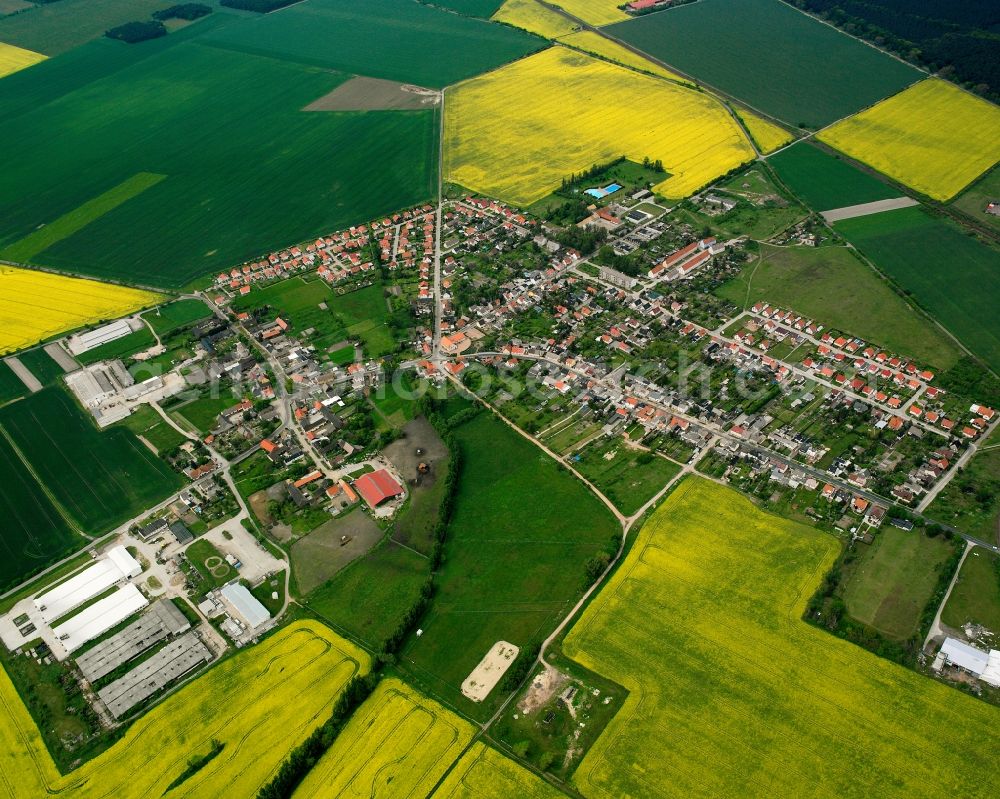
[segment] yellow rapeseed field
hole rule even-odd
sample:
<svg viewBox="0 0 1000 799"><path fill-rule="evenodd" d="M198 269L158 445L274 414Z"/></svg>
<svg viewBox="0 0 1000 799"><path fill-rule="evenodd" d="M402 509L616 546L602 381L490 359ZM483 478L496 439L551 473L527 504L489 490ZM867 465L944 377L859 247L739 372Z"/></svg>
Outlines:
<svg viewBox="0 0 1000 799"><path fill-rule="evenodd" d="M790 132L769 121L757 116L748 110L741 109L737 112L756 143L760 151L765 154L770 153L791 142L795 138Z"/></svg>
<svg viewBox="0 0 1000 799"><path fill-rule="evenodd" d="M433 795L433 799L518 799L564 799L564 794L505 756L477 741L466 753Z"/></svg>
<svg viewBox="0 0 1000 799"><path fill-rule="evenodd" d="M448 89L445 105L445 173L448 179L470 189L526 206L558 188L561 178L623 154L635 161L661 159L669 176L655 188L668 197L684 197L733 168L756 157L740 126L717 99L702 93L558 46Z"/></svg>
<svg viewBox="0 0 1000 799"><path fill-rule="evenodd" d="M295 799L332 799L336 797L399 799L427 795L473 737L474 729L468 722L396 679L384 679L370 698L355 713L333 745L312 770L294 795Z"/></svg>
<svg viewBox="0 0 1000 799"><path fill-rule="evenodd" d="M938 200L950 199L1000 160L1000 108L943 80L929 78L878 104L838 123L818 135L821 140L910 187Z"/></svg>
<svg viewBox="0 0 1000 799"><path fill-rule="evenodd" d="M812 528L764 513L739 493L699 477L688 477L642 527L624 563L570 631L562 647L568 656L629 689L629 697L576 770L572 780L587 799L629 796L922 797L993 797L1000 782L1000 759L995 741L1000 709L874 655L801 620L805 605L840 552L837 539Z"/></svg>
<svg viewBox="0 0 1000 799"><path fill-rule="evenodd" d="M62 332L102 320L116 318L160 301L163 297L158 294L85 279L75 278L0 265L0 354L15 351Z"/></svg>
<svg viewBox="0 0 1000 799"><path fill-rule="evenodd" d="M59 776L31 719L6 674L0 668L0 798L23 799L57 793L73 799L143 799L162 796L167 786L184 771L189 757L209 752L213 738L226 744L220 755L170 793L170 797L253 797L274 774L287 754L327 717L337 695L349 678L370 668L369 656L316 622L302 620L212 669L142 717L112 748L64 777Z"/></svg>
<svg viewBox="0 0 1000 799"><path fill-rule="evenodd" d="M571 33L576 30L576 26L564 17L539 3L535 0L507 0L494 15L492 19L496 21L503 22L536 34L545 38L553 39Z"/></svg>
<svg viewBox="0 0 1000 799"><path fill-rule="evenodd" d="M0 42L0 79L21 70L47 59L45 55L36 52Z"/></svg>
<svg viewBox="0 0 1000 799"><path fill-rule="evenodd" d="M633 52L611 40L593 31L580 31L560 38L559 42L602 57L617 63L677 81L690 84L686 79Z"/></svg>
<svg viewBox="0 0 1000 799"><path fill-rule="evenodd" d="M626 0L549 0L579 19L591 25L601 26L631 18L617 6L624 5Z"/></svg>

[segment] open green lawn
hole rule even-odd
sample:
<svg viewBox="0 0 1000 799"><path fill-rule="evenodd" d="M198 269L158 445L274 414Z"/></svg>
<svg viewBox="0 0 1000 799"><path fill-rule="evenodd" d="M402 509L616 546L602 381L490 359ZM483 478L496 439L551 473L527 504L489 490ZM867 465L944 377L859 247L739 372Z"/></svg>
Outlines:
<svg viewBox="0 0 1000 799"><path fill-rule="evenodd" d="M0 590L16 584L84 545L84 539L75 533L24 465L5 437L0 434L0 516L3 520L0 531Z"/></svg>
<svg viewBox="0 0 1000 799"><path fill-rule="evenodd" d="M237 570L232 567L213 544L205 539L198 539L190 544L185 550L185 555L200 575L205 585L210 588L220 587L238 576Z"/></svg>
<svg viewBox="0 0 1000 799"><path fill-rule="evenodd" d="M842 595L850 615L894 640L906 640L917 632L923 610L935 591L940 570L954 553L957 544L942 537L931 538L914 531L904 531L887 524L878 532L872 545L858 544L858 558L850 567L850 575L842 584Z"/></svg>
<svg viewBox="0 0 1000 799"><path fill-rule="evenodd" d="M636 534L635 543L619 569L572 626L561 649L565 655L629 690L627 699L572 776L573 788L586 797L660 796L891 797L939 796L992 797L1000 772L993 738L1000 712L989 704L869 653L801 620L807 601L840 551L837 540L812 528L764 513L735 491L699 478L687 478Z"/></svg>
<svg viewBox="0 0 1000 799"><path fill-rule="evenodd" d="M54 385L65 373L63 368L41 347L20 353L16 358L45 386Z"/></svg>
<svg viewBox="0 0 1000 799"><path fill-rule="evenodd" d="M76 357L81 364L87 365L110 359L125 359L134 354L145 350L155 345L156 341L149 329L145 326L125 336L92 349Z"/></svg>
<svg viewBox="0 0 1000 799"><path fill-rule="evenodd" d="M919 71L776 0L701 0L695 3L607 27L609 35L619 38L695 78L792 125L804 124L812 128L822 127L897 92L923 76Z"/></svg>
<svg viewBox="0 0 1000 799"><path fill-rule="evenodd" d="M622 513L630 515L637 511L680 472L681 467L669 460L640 450L630 449L619 437L609 442L602 438L585 448L574 456L573 466L611 500Z"/></svg>
<svg viewBox="0 0 1000 799"><path fill-rule="evenodd" d="M178 490L184 483L183 479L160 460L128 430L118 427L99 432L92 421L61 388L50 388L0 409L0 424L25 456L43 484L88 534L99 534L129 519Z"/></svg>
<svg viewBox="0 0 1000 799"><path fill-rule="evenodd" d="M1 405L28 394L28 389L21 380L4 361L0 361L0 405Z"/></svg>
<svg viewBox="0 0 1000 799"><path fill-rule="evenodd" d="M151 325L156 334L162 337L182 328L212 316L212 311L203 301L195 299L183 299L161 306L156 309L143 314L143 318Z"/></svg>
<svg viewBox="0 0 1000 799"><path fill-rule="evenodd" d="M768 164L775 169L779 177L789 189L815 210L824 211L886 199L900 197L902 193L866 172L808 142L801 142L768 158Z"/></svg>
<svg viewBox="0 0 1000 799"><path fill-rule="evenodd" d="M438 88L491 70L547 46L543 39L513 28L449 12L410 0L371 0L361 3L350 0L310 0L279 12L244 21L213 34L210 41L215 45L353 73Z"/></svg>
<svg viewBox="0 0 1000 799"><path fill-rule="evenodd" d="M946 369L957 361L960 351L939 329L910 306L883 280L846 247L781 247L761 245L762 261L749 263L740 276L722 285L715 293L742 307L752 307L757 301L765 301L810 317L826 326L840 329L939 369Z"/></svg>
<svg viewBox="0 0 1000 799"><path fill-rule="evenodd" d="M300 109L349 78L324 68L201 45L201 34L219 26L211 17L162 40L110 51L96 42L5 79L0 87L0 250L17 251L23 240L35 251L39 226L62 222L57 240L31 257L30 261L78 273L158 286L180 287L204 273L255 257L274 249L417 203L431 196L436 172L438 111L307 113ZM167 176L121 203L90 203L117 192L142 172Z"/></svg>
<svg viewBox="0 0 1000 799"><path fill-rule="evenodd" d="M448 528L443 565L436 578L437 592L423 625L424 633L401 652L400 664L416 682L473 716L482 717L497 699L495 695L479 706L461 695L459 686L489 649L500 639L524 647L542 641L585 589L585 564L620 531L611 513L581 482L493 415L483 412L453 431L464 457L453 516Z"/></svg>
<svg viewBox="0 0 1000 799"><path fill-rule="evenodd" d="M361 289L349 290L342 294L320 279L293 277L252 292L234 301L233 308L238 311L269 307L273 316L279 316L289 323L293 333L300 333L312 327L317 332L309 341L321 351L349 337L361 338L367 357L378 357L392 350L395 344L384 322L387 315L387 308L382 286L379 282ZM325 303L326 309L319 307Z"/></svg>
<svg viewBox="0 0 1000 799"><path fill-rule="evenodd" d="M1000 165L984 176L970 187L952 202L952 206L963 211L975 220L979 222L1000 230L1000 216L985 213L988 203L1000 200Z"/></svg>
<svg viewBox="0 0 1000 799"><path fill-rule="evenodd" d="M968 555L959 573L958 579L943 611L941 619L944 624L957 629L970 621L985 626L996 635L1000 634L1000 556L976 546Z"/></svg>
<svg viewBox="0 0 1000 799"><path fill-rule="evenodd" d="M229 389L224 389L219 392L221 396L213 396L209 394L204 394L194 399L179 405L171 406L170 413L182 417L193 428L204 435L212 431L219 424L219 414L224 410L231 407L239 402L241 398L233 395Z"/></svg>
<svg viewBox="0 0 1000 799"><path fill-rule="evenodd" d="M913 207L837 222L834 228L874 262L876 266L912 296L915 301L931 313L975 354L996 370L1000 370L1000 315L996 312L1000 303L1000 248L979 241L950 220L934 216L920 207Z"/></svg>
<svg viewBox="0 0 1000 799"><path fill-rule="evenodd" d="M162 417L146 403L137 407L129 417L117 424L127 428L147 441L161 454L170 451L188 440L164 421Z"/></svg>
<svg viewBox="0 0 1000 799"><path fill-rule="evenodd" d="M318 588L304 599L303 603L336 629L343 630L377 648L398 626L403 616L416 600L423 585L430 573L427 559L390 541L386 541L348 566L331 580Z"/></svg>
<svg viewBox="0 0 1000 799"><path fill-rule="evenodd" d="M982 442L979 450L959 473L955 475L929 506L928 513L934 519L991 543L1000 543L1000 435L995 433L986 441Z"/></svg>

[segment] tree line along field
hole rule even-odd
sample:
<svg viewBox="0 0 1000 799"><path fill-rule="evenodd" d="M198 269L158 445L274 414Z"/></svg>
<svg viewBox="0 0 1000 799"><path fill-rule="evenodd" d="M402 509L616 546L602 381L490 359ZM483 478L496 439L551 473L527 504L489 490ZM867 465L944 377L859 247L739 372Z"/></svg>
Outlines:
<svg viewBox="0 0 1000 799"><path fill-rule="evenodd" d="M979 223L988 225L996 230L1000 230L1000 216L985 213L988 204L1000 197L1000 166L994 168L960 195L951 203L951 207L960 210Z"/></svg>
<svg viewBox="0 0 1000 799"><path fill-rule="evenodd" d="M448 180L516 204L529 205L550 193L566 176L622 155L639 164L646 158L662 160L667 174L655 190L671 197L682 197L754 157L754 152L739 126L720 102L713 97L558 46L448 90L445 108L445 173Z"/></svg>
<svg viewBox="0 0 1000 799"><path fill-rule="evenodd" d="M896 180L936 200L947 201L1000 161L1000 108L946 81L932 78L923 81L821 132L818 136L820 140L873 167Z"/></svg>
<svg viewBox="0 0 1000 799"><path fill-rule="evenodd" d="M614 0L557 0L554 4L591 26L602 26L629 19L629 15L619 7L624 4Z"/></svg>
<svg viewBox="0 0 1000 799"><path fill-rule="evenodd" d="M607 38L594 31L581 30L559 38L559 43L571 47L599 56L616 63L672 80L690 85L690 81L675 73Z"/></svg>
<svg viewBox="0 0 1000 799"><path fill-rule="evenodd" d="M504 640L523 648L540 642L574 603L588 582L586 563L620 535L615 517L581 482L490 413L482 412L452 431L462 451L462 470L444 548L444 561L435 578L436 592L431 608L421 624L424 634L410 642L400 654L400 665L419 687L475 719L489 713L490 700L477 705L460 694L460 685L496 641Z"/></svg>
<svg viewBox="0 0 1000 799"><path fill-rule="evenodd" d="M129 519L168 496L183 485L183 479L152 453L127 429L119 426L100 432L61 388L49 388L0 409L0 426L27 461L43 485L86 533L99 534Z"/></svg>
<svg viewBox="0 0 1000 799"><path fill-rule="evenodd" d="M16 351L69 330L101 321L120 317L159 300L159 294L104 283L0 265L0 354Z"/></svg>
<svg viewBox="0 0 1000 799"><path fill-rule="evenodd" d="M796 195L816 211L827 211L901 196L900 192L887 183L808 142L801 142L770 157L767 162L776 172L781 181Z"/></svg>
<svg viewBox="0 0 1000 799"><path fill-rule="evenodd" d="M931 796L953 791L968 797L991 795L999 767L985 742L997 722L997 709L923 676L887 662L800 620L808 597L837 556L838 542L814 529L765 514L734 491L699 478L687 478L643 526L626 560L568 633L562 651L582 665L626 686L630 696L573 775L574 786L589 799L627 795L731 795L750 791L789 796Z"/></svg>
<svg viewBox="0 0 1000 799"><path fill-rule="evenodd" d="M40 64L35 81L27 70L0 82L0 168L6 177L0 189L0 247L15 248L41 224L82 213L89 218L83 226L65 225L66 237L51 242L31 260L68 271L154 285L181 286L204 272L252 258L281 244L295 242L432 197L437 155L437 111L302 113L301 109L348 78L325 69L205 46L193 34L170 46L135 45L136 56L108 60L106 48L89 46ZM89 202L144 172L167 176L93 219ZM212 27L206 22L163 38L168 40Z"/></svg>
<svg viewBox="0 0 1000 799"><path fill-rule="evenodd" d="M954 366L962 352L940 329L902 298L849 248L841 246L826 246L818 248L784 247L760 244L759 260L750 262L741 275L725 283L715 293L742 308L749 308L761 300L809 316L828 327L845 331L941 370Z"/></svg>
<svg viewBox="0 0 1000 799"><path fill-rule="evenodd" d="M547 782L482 742L476 741L462 756L432 795L433 799L508 799L513 796L522 799L561 799L566 795Z"/></svg>
<svg viewBox="0 0 1000 799"><path fill-rule="evenodd" d="M80 798L113 796L128 799L163 795L170 784L183 773L190 758L208 754L214 738L225 744L222 752L175 790L177 796L253 796L272 777L288 753L329 715L332 704L349 678L370 670L369 656L316 622L297 621L244 652L226 660L155 707L131 727L113 747L71 773L61 777L48 754L33 721L6 674L0 670L0 734L5 767L0 772L0 796L15 799L58 793Z"/></svg>
<svg viewBox="0 0 1000 799"><path fill-rule="evenodd" d="M17 584L84 545L84 539L73 531L69 524L28 471L5 437L0 434L0 518L4 519L0 534L0 551L4 555L0 562L0 590Z"/></svg>
<svg viewBox="0 0 1000 799"><path fill-rule="evenodd" d="M408 0L371 0L362 4L349 0L310 0L271 14L244 20L216 31L208 40L214 45L374 77L400 81L438 89L522 57L545 46L543 40L514 29Z"/></svg>
<svg viewBox="0 0 1000 799"><path fill-rule="evenodd" d="M498 9L503 4L503 0L437 0L434 5L452 10L465 15L483 18L490 18Z"/></svg>
<svg viewBox="0 0 1000 799"><path fill-rule="evenodd" d="M997 266L1000 249L973 237L952 221L932 215L922 207L912 207L836 222L833 228L872 260L878 268L912 296L915 301L931 313L971 351L995 370L1000 368L1000 316L996 312L1000 298L1000 271Z"/></svg>
<svg viewBox="0 0 1000 799"><path fill-rule="evenodd" d="M664 12L647 15L611 26L605 32L646 52L669 65L760 110L791 125L818 128L853 113L917 81L923 73L776 0L703 0Z"/></svg>

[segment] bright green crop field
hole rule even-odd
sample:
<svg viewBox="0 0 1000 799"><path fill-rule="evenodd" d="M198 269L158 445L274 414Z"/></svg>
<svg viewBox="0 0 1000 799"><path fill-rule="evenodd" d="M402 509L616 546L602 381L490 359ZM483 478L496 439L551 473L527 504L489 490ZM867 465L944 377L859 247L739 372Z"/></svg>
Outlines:
<svg viewBox="0 0 1000 799"><path fill-rule="evenodd" d="M5 437L0 434L0 518L4 519L0 532L0 589L20 582L83 545L85 540L73 532L69 525L25 467Z"/></svg>
<svg viewBox="0 0 1000 799"><path fill-rule="evenodd" d="M901 287L912 294L913 299L932 314L974 353L995 370L1000 370L1000 282L1000 248L985 243L966 233L955 223L932 215L918 206L837 222L834 227Z"/></svg>
<svg viewBox="0 0 1000 799"><path fill-rule="evenodd" d="M815 210L823 211L902 196L901 192L871 175L836 157L804 141L767 158L769 163L789 189Z"/></svg>
<svg viewBox="0 0 1000 799"><path fill-rule="evenodd" d="M278 12L236 23L210 36L211 43L219 46L362 75L439 88L499 67L547 46L541 38L513 28L454 13L412 0L311 0Z"/></svg>
<svg viewBox="0 0 1000 799"><path fill-rule="evenodd" d="M213 311L201 300L193 299L182 299L160 306L154 310L144 313L143 317L160 337L168 335L181 328L195 323L211 316Z"/></svg>
<svg viewBox="0 0 1000 799"><path fill-rule="evenodd" d="M5 407L0 412L0 424L26 458L45 487L88 534L99 534L131 518L145 508L151 507L181 487L184 481L125 428L116 427L101 432L62 389L50 388Z"/></svg>
<svg viewBox="0 0 1000 799"><path fill-rule="evenodd" d="M814 529L764 513L735 491L698 478L687 478L644 525L624 563L574 625L562 646L565 654L629 689L629 696L572 777L576 788L589 799L628 796L739 796L838 797L992 796L1000 771L991 737L1000 719L998 708L875 656L800 620L806 603L839 551L837 540Z"/></svg>
<svg viewBox="0 0 1000 799"><path fill-rule="evenodd" d="M490 413L483 412L454 430L463 458L453 514L446 539L444 563L436 578L438 588L430 611L422 624L425 632L402 652L401 663L415 681L474 717L486 716L497 691L480 706L461 695L459 686L496 641L504 640L522 647L540 642L579 598L585 586L585 563L621 530L611 513L580 481Z"/></svg>
<svg viewBox="0 0 1000 799"><path fill-rule="evenodd" d="M0 361L0 405L4 404L20 397L28 393L28 389L21 380L10 368L5 362Z"/></svg>
<svg viewBox="0 0 1000 799"><path fill-rule="evenodd" d="M178 287L207 272L430 198L437 161L437 110L307 114L300 109L347 79L322 68L200 45L195 37L108 64L106 48L89 46L46 62L33 81L30 69L0 89L0 250L28 254L28 261L83 274L157 286ZM52 233L35 232L41 224L53 225Z"/></svg>
<svg viewBox="0 0 1000 799"><path fill-rule="evenodd" d="M607 32L695 78L790 124L818 128L858 111L922 78L922 73L833 28L807 16L779 0L702 0L661 13L657 13L609 26Z"/></svg>

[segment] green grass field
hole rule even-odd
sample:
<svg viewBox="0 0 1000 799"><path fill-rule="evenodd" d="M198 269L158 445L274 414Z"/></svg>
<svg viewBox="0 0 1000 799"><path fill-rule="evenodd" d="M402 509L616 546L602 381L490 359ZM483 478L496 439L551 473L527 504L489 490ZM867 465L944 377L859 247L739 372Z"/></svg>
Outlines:
<svg viewBox="0 0 1000 799"><path fill-rule="evenodd" d="M962 566L958 579L943 611L941 619L944 624L959 629L970 621L985 626L995 634L1000 634L1000 556L977 547L970 552Z"/></svg>
<svg viewBox="0 0 1000 799"><path fill-rule="evenodd" d="M985 213L988 203L1000 200L1000 168L996 167L971 186L951 203L951 206L964 212L978 222L994 228L1000 230L1000 216Z"/></svg>
<svg viewBox="0 0 1000 799"><path fill-rule="evenodd" d="M0 361L0 406L27 394L28 390L21 379L16 375L4 361Z"/></svg>
<svg viewBox="0 0 1000 799"><path fill-rule="evenodd" d="M547 46L543 39L509 27L449 12L409 0L371 0L362 4L349 0L311 0L282 11L231 25L209 37L214 45L337 70L435 88L440 88L490 70Z"/></svg>
<svg viewBox="0 0 1000 799"><path fill-rule="evenodd" d="M179 416L197 431L204 435L207 434L219 424L219 414L224 410L238 403L241 399L224 390L221 396L214 396L206 395L198 397L186 403L171 408L171 413Z"/></svg>
<svg viewBox="0 0 1000 799"><path fill-rule="evenodd" d="M0 423L29 462L43 484L87 534L99 534L137 515L142 509L150 507L181 487L183 480L144 446L129 430L118 427L99 432L90 418L83 413L62 389L51 388L3 408L0 412Z"/></svg>
<svg viewBox="0 0 1000 799"><path fill-rule="evenodd" d="M769 158L768 163L792 192L817 211L823 211L902 196L901 192L871 175L809 143L803 142L784 150Z"/></svg>
<svg viewBox="0 0 1000 799"><path fill-rule="evenodd" d="M156 341L154 337L147 327L143 327L123 337L92 349L76 357L81 364L87 365L110 359L126 359L137 352L141 352L155 345Z"/></svg>
<svg viewBox="0 0 1000 799"><path fill-rule="evenodd" d="M0 550L3 554L0 564L0 590L16 584L83 546L85 540L74 532L33 477L25 468L19 457L4 436L0 435L0 518L4 519L0 532Z"/></svg>
<svg viewBox="0 0 1000 799"><path fill-rule="evenodd" d="M760 300L809 316L826 326L840 329L940 369L948 368L956 362L960 353L957 347L934 325L906 303L891 287L845 247L827 247L815 248L761 245L762 261L750 263L740 276L722 285L715 293L742 307L750 307Z"/></svg>
<svg viewBox="0 0 1000 799"><path fill-rule="evenodd" d="M16 358L45 386L54 385L65 373L63 369L42 347L20 353Z"/></svg>
<svg viewBox="0 0 1000 799"><path fill-rule="evenodd" d="M251 310L269 306L275 316L280 316L289 323L293 332L299 333L313 327L317 334L309 340L321 351L349 337L361 338L367 357L378 357L392 350L394 342L383 322L387 315L387 308L380 283L342 294L338 293L322 280L293 277L236 299L233 303L234 310ZM326 310L319 307L322 302L327 304Z"/></svg>
<svg viewBox="0 0 1000 799"><path fill-rule="evenodd" d="M162 337L182 328L212 316L212 311L204 302L194 299L181 299L143 314L143 318L151 325L156 334Z"/></svg>
<svg viewBox="0 0 1000 799"><path fill-rule="evenodd" d="M982 243L951 221L933 216L918 206L837 222L834 228L873 261L879 269L912 295L913 299L932 314L974 353L996 370L1000 368L1000 315L996 311L1000 298L1000 248Z"/></svg>
<svg viewBox="0 0 1000 799"><path fill-rule="evenodd" d="M160 415L146 403L137 407L130 416L117 425L130 430L150 443L161 454L170 451L188 440L164 421Z"/></svg>
<svg viewBox="0 0 1000 799"><path fill-rule="evenodd" d="M413 552L387 541L351 564L329 581L304 598L303 604L327 621L376 648L396 629L403 615L417 599L421 587L429 575L429 561Z"/></svg>
<svg viewBox="0 0 1000 799"><path fill-rule="evenodd" d="M705 0L610 26L607 32L701 81L790 124L818 128L860 110L918 80L923 74L887 55L805 15L778 0Z"/></svg>
<svg viewBox="0 0 1000 799"><path fill-rule="evenodd" d="M1000 541L1000 445L1000 435L994 433L989 439L981 444L980 449L952 479L936 497L928 509L928 514L933 518L983 540L993 543Z"/></svg>
<svg viewBox="0 0 1000 799"><path fill-rule="evenodd" d="M850 615L891 638L902 641L908 639L917 632L924 608L935 591L940 570L953 554L957 544L942 537L931 538L913 531L909 532L887 525L878 532L872 545L859 545L859 557L851 566L851 572L842 585L842 595Z"/></svg>
<svg viewBox="0 0 1000 799"><path fill-rule="evenodd" d="M871 654L800 620L806 603L839 551L837 540L811 528L761 512L737 492L698 478L687 478L642 528L623 564L567 634L562 652L586 667L627 687L629 696L572 777L575 789L590 799L627 796L748 796L841 797L991 796L1000 771L990 739L999 717L997 708Z"/></svg>
<svg viewBox="0 0 1000 799"><path fill-rule="evenodd" d="M427 199L432 193L437 157L437 111L304 113L301 109L348 78L321 68L204 46L193 32L173 45L134 45L130 58L92 45L44 63L36 78L27 69L0 85L0 249L15 245L42 225L80 216L88 203L118 189L139 172L168 176L35 255L31 261L78 273L151 285L178 287L207 272ZM213 27L205 21L164 39Z"/></svg>
<svg viewBox="0 0 1000 799"><path fill-rule="evenodd" d="M580 460L574 460L573 465L581 474L595 484L600 491L611 500L622 513L630 515L637 511L679 473L681 467L669 460L627 447L621 439L616 439L610 442L601 439L578 453Z"/></svg>
<svg viewBox="0 0 1000 799"><path fill-rule="evenodd" d="M210 588L220 587L238 576L238 572L227 562L215 546L206 539L198 539L190 544L185 551L185 555L200 575L204 585Z"/></svg>
<svg viewBox="0 0 1000 799"><path fill-rule="evenodd" d="M453 515L446 538L444 563L436 578L438 589L431 609L423 623L424 633L401 652L400 663L417 683L476 718L486 715L496 696L477 706L459 692L460 685L484 655L500 639L524 647L543 640L583 591L586 564L620 529L610 512L585 486L538 449L491 414L483 412L454 431L464 457Z"/></svg>

